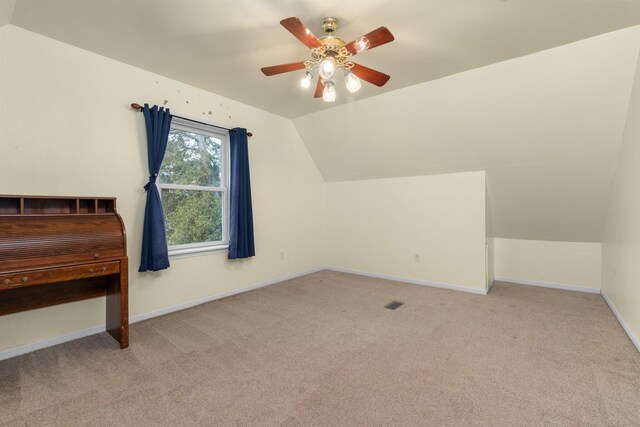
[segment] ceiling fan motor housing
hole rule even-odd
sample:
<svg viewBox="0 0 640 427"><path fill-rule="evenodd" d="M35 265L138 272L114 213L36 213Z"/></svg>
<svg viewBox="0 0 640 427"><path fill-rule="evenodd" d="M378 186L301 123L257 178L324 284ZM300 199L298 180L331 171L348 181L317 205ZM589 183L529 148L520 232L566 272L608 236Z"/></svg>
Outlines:
<svg viewBox="0 0 640 427"><path fill-rule="evenodd" d="M322 27L325 33L330 33L334 32L337 28L339 22L337 18L331 17L325 17L321 22Z"/></svg>

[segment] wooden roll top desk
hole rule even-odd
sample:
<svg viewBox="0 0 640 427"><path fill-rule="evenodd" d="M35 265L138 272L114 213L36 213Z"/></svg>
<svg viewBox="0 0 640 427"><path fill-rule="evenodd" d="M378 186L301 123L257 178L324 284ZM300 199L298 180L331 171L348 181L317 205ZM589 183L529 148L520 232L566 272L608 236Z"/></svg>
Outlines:
<svg viewBox="0 0 640 427"><path fill-rule="evenodd" d="M0 196L0 315L13 313L106 295L106 329L120 344L121 349L128 347L128 264L125 229L122 219L116 212L116 198L88 198L21 196Z"/></svg>

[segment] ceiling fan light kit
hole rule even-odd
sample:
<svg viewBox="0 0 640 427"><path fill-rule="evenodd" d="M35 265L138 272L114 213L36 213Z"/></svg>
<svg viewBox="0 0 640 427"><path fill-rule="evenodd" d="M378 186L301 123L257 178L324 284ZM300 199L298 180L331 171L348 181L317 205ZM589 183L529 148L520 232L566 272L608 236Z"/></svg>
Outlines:
<svg viewBox="0 0 640 427"><path fill-rule="evenodd" d="M319 69L319 75L324 79L329 79L333 77L336 67L336 62L333 56L329 55L322 59L318 65ZM310 64L307 68L312 68L315 64Z"/></svg>
<svg viewBox="0 0 640 427"><path fill-rule="evenodd" d="M349 70L345 70L345 85L347 89L350 93L356 93L361 87L361 82L359 78Z"/></svg>
<svg viewBox="0 0 640 427"><path fill-rule="evenodd" d="M312 78L313 80L313 75L311 71L312 70L307 70L306 73L305 77L301 80L301 85L303 88L307 88L310 87L311 83Z"/></svg>
<svg viewBox="0 0 640 427"><path fill-rule="evenodd" d="M318 80L314 97L322 97L325 102L334 102L336 98L335 77L337 69L343 69L345 78L345 86L350 93L356 93L361 87L361 79L380 87L384 85L389 80L390 76L372 69L359 65L351 61L352 56L394 40L393 36L387 28L381 27L349 43L345 43L343 39L333 36L333 32L337 29L339 21L335 18L329 17L322 19L322 25L325 35L319 39L296 17L282 19L281 24L311 50L311 58L305 61L262 68L262 72L267 76L275 75L298 70L305 69L305 75L299 84L305 89L311 86L311 81L317 68Z"/></svg>
<svg viewBox="0 0 640 427"><path fill-rule="evenodd" d="M331 79L326 79L328 80L323 80L324 90L323 88L322 96L324 101L327 102L334 102L336 97L335 82L335 80Z"/></svg>

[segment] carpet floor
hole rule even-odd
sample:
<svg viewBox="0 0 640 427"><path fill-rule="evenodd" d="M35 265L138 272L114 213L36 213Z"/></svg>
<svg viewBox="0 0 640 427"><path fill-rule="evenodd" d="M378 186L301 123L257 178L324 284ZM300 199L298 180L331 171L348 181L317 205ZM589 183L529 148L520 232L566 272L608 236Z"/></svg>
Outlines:
<svg viewBox="0 0 640 427"><path fill-rule="evenodd" d="M0 362L0 425L21 426L83 426L312 425L324 426L503 425L640 425L640 356L600 295L531 287L497 282L486 297L328 271L324 271L131 325L131 347L121 351L106 332ZM405 303L394 311L383 307L394 299Z"/></svg>

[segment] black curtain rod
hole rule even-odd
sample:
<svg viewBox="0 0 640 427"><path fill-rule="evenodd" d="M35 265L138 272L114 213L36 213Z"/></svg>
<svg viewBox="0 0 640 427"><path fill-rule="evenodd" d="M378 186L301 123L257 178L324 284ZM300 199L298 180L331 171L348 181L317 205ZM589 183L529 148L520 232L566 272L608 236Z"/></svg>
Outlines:
<svg viewBox="0 0 640 427"><path fill-rule="evenodd" d="M200 121L185 117L177 115L172 114L173 117L177 117L178 118L196 123L203 124L208 126L212 126L218 128L228 130L232 130L232 129L220 126L214 125L213 124ZM137 110L142 111L142 107L140 104L136 103L132 103L131 106L132 108ZM246 132L248 137L252 137L254 135L250 132Z"/></svg>

